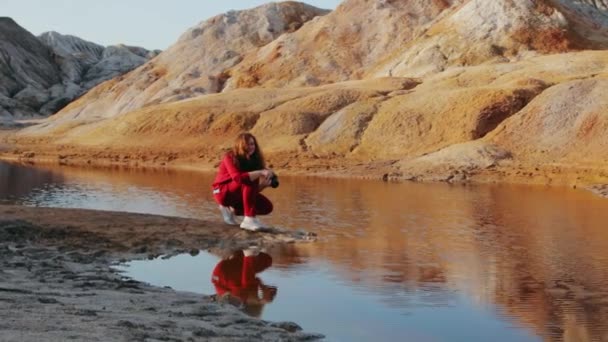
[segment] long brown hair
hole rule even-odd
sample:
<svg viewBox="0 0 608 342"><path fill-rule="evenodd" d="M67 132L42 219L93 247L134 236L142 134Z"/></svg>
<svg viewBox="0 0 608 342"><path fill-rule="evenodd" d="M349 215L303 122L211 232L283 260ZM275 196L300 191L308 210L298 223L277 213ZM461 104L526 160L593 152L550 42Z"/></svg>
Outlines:
<svg viewBox="0 0 608 342"><path fill-rule="evenodd" d="M232 151L237 167L244 171L250 171L264 169L265 165L263 154L258 144L257 139L250 133L246 132L238 135L235 141ZM253 139L255 146L255 150L253 154L248 157L247 152L247 147L249 139Z"/></svg>

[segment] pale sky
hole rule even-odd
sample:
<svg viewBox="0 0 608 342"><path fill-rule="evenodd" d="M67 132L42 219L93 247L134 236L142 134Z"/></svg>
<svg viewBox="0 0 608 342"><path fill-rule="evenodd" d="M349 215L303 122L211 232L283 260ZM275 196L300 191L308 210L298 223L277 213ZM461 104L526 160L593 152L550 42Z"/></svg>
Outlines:
<svg viewBox="0 0 608 342"><path fill-rule="evenodd" d="M54 31L75 36L105 46L119 43L143 47L147 49L165 49L177 41L178 37L189 28L213 16L233 9L237 10L255 7L272 1L265 0L101 0L0 0L0 16L11 17L21 26L35 35L48 31ZM343 0L304 0L301 1L323 9L335 9Z"/></svg>

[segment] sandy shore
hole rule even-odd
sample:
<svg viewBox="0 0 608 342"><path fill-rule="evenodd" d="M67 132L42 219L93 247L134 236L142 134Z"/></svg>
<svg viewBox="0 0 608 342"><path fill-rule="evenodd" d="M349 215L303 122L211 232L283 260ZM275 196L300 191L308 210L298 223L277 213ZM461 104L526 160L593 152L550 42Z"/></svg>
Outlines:
<svg viewBox="0 0 608 342"><path fill-rule="evenodd" d="M564 186L582 190L588 190L601 197L608 198L608 170L596 165L584 166L557 164L536 164L506 163L485 168L481 168L446 165L430 169L414 167L408 170L398 169L396 160L371 161L346 160L339 156L320 156L308 153L281 153L271 155L267 163L281 175L310 176L332 178L347 178L370 179L401 182L406 181L422 182L531 184L553 186ZM94 167L115 167L139 169L148 168L159 168L208 172L214 172L219 162L218 153L208 151L181 151L126 149L102 149L55 145L40 142L30 146L14 145L9 133L5 132L3 136L0 132L0 159L29 165L42 164Z"/></svg>
<svg viewBox="0 0 608 342"><path fill-rule="evenodd" d="M376 161L352 159L336 154L320 155L307 151L266 154L267 164L281 174L290 175L301 175L331 178L353 178L398 181L464 183L501 183L564 186L591 191L601 197L608 198L608 171L602 163L583 165L576 165L560 163L511 161L480 167L447 164L429 168L423 165L416 165L403 169L399 160L380 160ZM18 135L20 128L37 122L27 122L18 127L0 126L0 160L4 160L26 164L47 164L94 167L153 168L214 172L217 168L221 155L215 145L191 146L169 142L158 142L140 146L108 146L102 147L59 144L51 137L26 138Z"/></svg>
<svg viewBox="0 0 608 342"><path fill-rule="evenodd" d="M297 324L292 322L269 322L249 317L230 304L216 302L216 297L175 291L171 289L155 287L126 278L110 267L120 261L207 250L218 253L254 245L269 247L277 244L308 242L315 238L305 234L275 231L264 233L252 233L217 222L149 215L85 210L0 206L0 300L3 308L0 312L0 330L3 341L62 341L71 340L94 341L197 341L246 341L259 340L282 341L302 341L322 339L323 335L303 332Z"/></svg>

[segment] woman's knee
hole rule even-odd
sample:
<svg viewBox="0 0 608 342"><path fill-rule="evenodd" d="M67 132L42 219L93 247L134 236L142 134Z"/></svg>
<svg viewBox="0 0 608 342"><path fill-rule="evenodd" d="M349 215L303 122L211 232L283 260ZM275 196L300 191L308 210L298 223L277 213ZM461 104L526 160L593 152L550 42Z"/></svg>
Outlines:
<svg viewBox="0 0 608 342"><path fill-rule="evenodd" d="M260 198L259 203L259 205L257 209L257 213L261 215L265 215L270 214L273 210L274 209L273 205L271 201L265 198Z"/></svg>

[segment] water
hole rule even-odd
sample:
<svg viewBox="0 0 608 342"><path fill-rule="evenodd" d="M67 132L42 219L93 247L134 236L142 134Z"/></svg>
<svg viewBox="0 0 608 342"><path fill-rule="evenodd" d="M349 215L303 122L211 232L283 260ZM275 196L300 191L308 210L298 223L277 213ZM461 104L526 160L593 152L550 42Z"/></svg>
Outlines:
<svg viewBox="0 0 608 342"><path fill-rule="evenodd" d="M281 186L266 193L275 203L275 212L263 221L286 227L301 228L319 233L320 240L312 244L281 247L267 252L273 257L273 266L258 275L262 282L278 287L277 296L254 314L270 320L295 321L306 330L325 333L330 341L486 341L608 341L608 258L608 201L584 192L567 189L523 186L450 186L442 184L397 184L366 181L281 177ZM0 164L0 198L3 203L45 206L105 209L221 220L208 189L213 175L184 172L80 169L74 168L29 167ZM196 256L184 255L165 260L135 261L123 267L131 277L154 284L204 294L216 293L211 280L211 272L219 260L218 256L202 253Z"/></svg>

